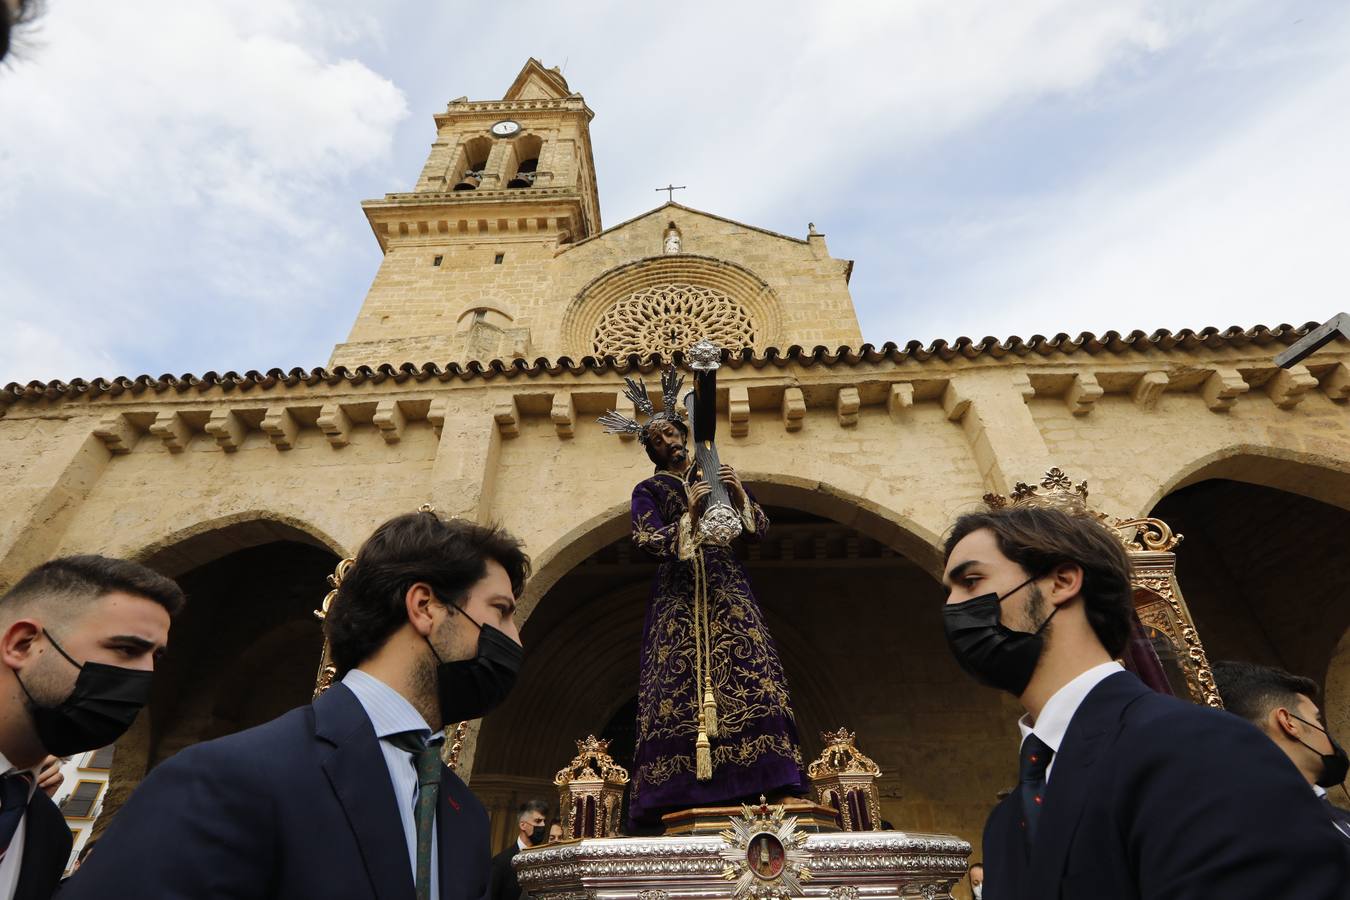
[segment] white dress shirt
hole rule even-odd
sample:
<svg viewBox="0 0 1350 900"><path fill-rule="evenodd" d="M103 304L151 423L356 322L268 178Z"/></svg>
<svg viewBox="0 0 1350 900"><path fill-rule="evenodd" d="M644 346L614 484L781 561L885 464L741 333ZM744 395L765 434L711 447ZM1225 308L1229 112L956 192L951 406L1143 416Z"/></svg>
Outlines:
<svg viewBox="0 0 1350 900"><path fill-rule="evenodd" d="M418 792L418 781L414 755L396 746L386 739L393 735L410 731L421 731L428 740L432 735L431 729L417 710L398 692L373 676L358 669L352 669L341 681L353 692L371 721L380 744L399 805L399 810L409 854L410 868L414 881L416 876L416 849L417 841L415 811ZM433 822L430 885L430 897L439 897L437 826Z"/></svg>
<svg viewBox="0 0 1350 900"><path fill-rule="evenodd" d="M1032 732L1054 752L1047 767L1045 775L1047 785L1065 735L1075 713L1088 694L1102 681L1124 668L1112 660L1085 671L1055 692L1044 706L1034 726L1029 722L1029 714L1025 714L1017 721L1023 743Z"/></svg>
<svg viewBox="0 0 1350 900"><path fill-rule="evenodd" d="M12 900L20 877L27 823L26 810L18 825L3 859L0 863L0 900ZM0 753L0 777L22 771L11 765L5 756ZM34 784L30 786L28 798L31 802L33 792L36 788L36 777L34 773Z"/></svg>

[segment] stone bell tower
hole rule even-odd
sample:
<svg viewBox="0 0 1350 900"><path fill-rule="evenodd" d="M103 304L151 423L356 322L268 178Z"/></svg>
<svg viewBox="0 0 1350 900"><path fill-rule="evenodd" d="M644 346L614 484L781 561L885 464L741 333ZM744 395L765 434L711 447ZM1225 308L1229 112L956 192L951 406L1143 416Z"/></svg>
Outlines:
<svg viewBox="0 0 1350 900"><path fill-rule="evenodd" d="M592 113L579 93L571 92L560 71L530 58L500 101L453 100L435 119L438 134L414 189L361 204L385 257L346 342L335 347L330 366L522 357L532 354L530 329L518 321L520 305L547 283L549 267L559 249L597 233L602 226L589 130Z"/></svg>

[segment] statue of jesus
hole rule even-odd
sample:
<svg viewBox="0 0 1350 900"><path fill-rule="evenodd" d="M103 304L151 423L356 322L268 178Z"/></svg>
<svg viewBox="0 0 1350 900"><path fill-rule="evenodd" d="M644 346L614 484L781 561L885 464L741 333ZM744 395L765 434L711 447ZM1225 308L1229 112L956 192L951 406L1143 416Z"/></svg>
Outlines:
<svg viewBox="0 0 1350 900"><path fill-rule="evenodd" d="M806 783L786 678L744 567L731 548L702 539L698 525L711 489L703 473L692 473L687 426L676 409L679 379L672 368L663 376L664 410L654 413L641 383L629 382L636 408L653 416L645 426L610 416L606 424L637 434L656 471L635 487L631 499L632 537L638 547L659 561L646 616L640 662L637 741L630 799L629 828L646 830L659 824L661 815L677 810L773 797L804 796ZM770 521L729 465L717 473L740 516L743 540L763 540Z"/></svg>

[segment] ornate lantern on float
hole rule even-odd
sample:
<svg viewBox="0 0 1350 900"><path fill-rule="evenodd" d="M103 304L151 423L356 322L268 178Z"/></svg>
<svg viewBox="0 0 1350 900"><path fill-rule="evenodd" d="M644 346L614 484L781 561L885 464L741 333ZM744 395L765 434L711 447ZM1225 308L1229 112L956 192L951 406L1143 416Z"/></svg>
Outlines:
<svg viewBox="0 0 1350 900"><path fill-rule="evenodd" d="M609 742L591 735L577 742L578 755L555 776L554 783L559 789L560 819L567 837L574 839L589 837L615 837L619 835L619 823L624 791L629 782L628 772L608 755Z"/></svg>
<svg viewBox="0 0 1350 900"><path fill-rule="evenodd" d="M815 788L817 803L835 809L842 831L866 831L881 830L879 795L875 782L882 773L875 762L858 750L855 744L855 734L842 727L836 732L824 732L821 737L826 746L818 759L809 766L807 772Z"/></svg>

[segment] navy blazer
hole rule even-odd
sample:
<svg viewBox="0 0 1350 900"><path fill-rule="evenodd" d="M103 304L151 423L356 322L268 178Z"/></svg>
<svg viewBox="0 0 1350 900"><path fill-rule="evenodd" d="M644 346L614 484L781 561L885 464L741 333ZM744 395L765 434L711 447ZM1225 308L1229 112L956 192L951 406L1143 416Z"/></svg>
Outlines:
<svg viewBox="0 0 1350 900"><path fill-rule="evenodd" d="M13 900L49 900L59 883L72 849L72 833L63 815L53 801L39 788L31 796L22 825L25 829L20 873Z"/></svg>
<svg viewBox="0 0 1350 900"><path fill-rule="evenodd" d="M409 900L415 895L409 853L388 769L370 720L353 693L339 682L310 706L298 708L262 726L188 747L153 769L118 813L95 850L62 890L61 900L148 898L277 898L281 900ZM440 891L443 900L477 900L486 894L490 864L488 819L484 808L457 776L443 768L437 810Z"/></svg>
<svg viewBox="0 0 1350 900"><path fill-rule="evenodd" d="M1019 792L1013 791L993 811L984 830L985 900L1169 900L1297 898L1301 900L1344 900L1350 896L1350 853L1328 820L1327 814L1290 761L1257 728L1233 715L1153 692L1129 672L1120 672L1105 679L1090 692L1073 716L1052 767L1030 859L1023 838Z"/></svg>

